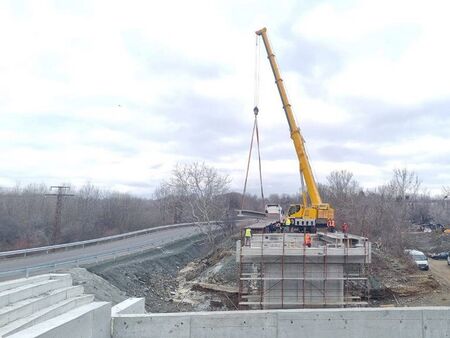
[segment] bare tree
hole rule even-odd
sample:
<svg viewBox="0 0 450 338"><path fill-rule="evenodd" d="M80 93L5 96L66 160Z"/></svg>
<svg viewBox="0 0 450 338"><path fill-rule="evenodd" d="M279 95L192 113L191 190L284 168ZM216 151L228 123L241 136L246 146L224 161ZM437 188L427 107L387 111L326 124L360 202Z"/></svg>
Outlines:
<svg viewBox="0 0 450 338"><path fill-rule="evenodd" d="M357 206L358 196L360 190L359 184L354 178L353 173L345 170L333 171L327 177L327 185L319 185L323 199L331 204L335 210L335 217L337 224L349 223L354 232L354 226L359 223L356 218L359 214L357 208L361 208L361 206Z"/></svg>
<svg viewBox="0 0 450 338"><path fill-rule="evenodd" d="M390 185L398 200L411 200L415 198L418 194L420 188L421 182L417 174L413 171L409 171L405 168L400 169L396 168L393 172L393 177L390 183Z"/></svg>
<svg viewBox="0 0 450 338"><path fill-rule="evenodd" d="M183 216L184 220L198 223L206 221L206 225L199 225L199 229L206 235L212 244L214 241L213 228L219 224L214 221L223 219L227 214L227 199L226 194L228 191L230 180L228 176L220 174L215 168L207 166L203 163L194 162L189 164L178 164L174 170L170 179L162 184L162 189L166 195L174 196L179 205L178 209L182 208Z"/></svg>
<svg viewBox="0 0 450 338"><path fill-rule="evenodd" d="M163 182L155 191L153 195L159 210L160 219L163 224L171 223L176 224L183 222L183 210L183 195L179 195L175 193L171 185L167 182Z"/></svg>
<svg viewBox="0 0 450 338"><path fill-rule="evenodd" d="M347 198L356 193L359 187L358 182L354 178L352 173L346 170L342 170L340 171L334 171L330 173L327 177L328 187L332 198L337 200L341 200Z"/></svg>
<svg viewBox="0 0 450 338"><path fill-rule="evenodd" d="M443 199L449 199L450 197L450 186L443 186L442 189Z"/></svg>

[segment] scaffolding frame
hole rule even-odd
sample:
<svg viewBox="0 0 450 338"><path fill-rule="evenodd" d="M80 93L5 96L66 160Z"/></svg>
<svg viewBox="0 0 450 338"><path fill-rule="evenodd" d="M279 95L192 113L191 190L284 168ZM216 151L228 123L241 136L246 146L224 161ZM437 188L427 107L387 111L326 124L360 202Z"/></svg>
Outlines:
<svg viewBox="0 0 450 338"><path fill-rule="evenodd" d="M259 234L254 234L248 247L243 245L243 236L238 248L239 266L239 309L312 308L341 307L356 307L367 306L369 300L368 265L370 261L370 242L364 237L339 233L334 235L326 234L314 235L315 247L309 248L303 245L303 233L280 233L270 234L263 231Z"/></svg>

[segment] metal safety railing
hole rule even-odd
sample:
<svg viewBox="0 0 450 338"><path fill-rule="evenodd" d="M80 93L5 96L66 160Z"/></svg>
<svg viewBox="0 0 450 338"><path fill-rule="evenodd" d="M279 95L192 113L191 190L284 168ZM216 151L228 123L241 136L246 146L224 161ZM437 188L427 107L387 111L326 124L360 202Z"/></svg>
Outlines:
<svg viewBox="0 0 450 338"><path fill-rule="evenodd" d="M120 240L131 237L142 235L149 233L154 232L171 229L194 226L203 225L208 224L208 222L195 222L193 223L184 223L154 227L121 234L104 237L83 241L74 242L55 245L39 247L24 249L0 252L0 259L4 258L20 256L26 256L32 254L36 254L43 253L45 254L59 250L64 249L64 250L77 248L104 243L111 241ZM215 221L213 222L209 222L209 224L215 224L219 223Z"/></svg>
<svg viewBox="0 0 450 338"><path fill-rule="evenodd" d="M53 272L59 269L77 267L84 265L88 265L102 263L109 261L116 261L118 258L143 253L152 250L157 249L163 252L168 252L161 247L147 244L142 244L137 246L109 251L98 254L82 256L75 259L61 260L50 263L35 265L18 269L14 269L0 272L0 280L5 280L9 278L28 277L39 272Z"/></svg>

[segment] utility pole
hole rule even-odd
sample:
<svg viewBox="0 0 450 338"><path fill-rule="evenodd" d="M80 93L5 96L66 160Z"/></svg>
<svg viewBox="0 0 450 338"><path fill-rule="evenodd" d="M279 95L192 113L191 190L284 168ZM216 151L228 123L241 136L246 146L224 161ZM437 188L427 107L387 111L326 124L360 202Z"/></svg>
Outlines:
<svg viewBox="0 0 450 338"><path fill-rule="evenodd" d="M57 189L57 193L49 194L44 194L47 196L56 196L56 206L54 223L53 228L52 241L53 245L58 243L60 239L61 227L61 214L63 203L63 197L72 196L74 196L74 194L69 194L65 192L71 189L67 186L51 186L50 189L51 190Z"/></svg>

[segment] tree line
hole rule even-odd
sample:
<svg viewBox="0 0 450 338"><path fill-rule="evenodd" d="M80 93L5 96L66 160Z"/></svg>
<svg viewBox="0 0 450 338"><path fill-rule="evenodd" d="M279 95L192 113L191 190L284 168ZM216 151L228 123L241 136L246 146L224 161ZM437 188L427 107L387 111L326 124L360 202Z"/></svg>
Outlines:
<svg viewBox="0 0 450 338"><path fill-rule="evenodd" d="M60 243L84 240L162 225L189 222L208 222L199 228L212 241L212 229L218 226L215 220L228 220L220 226L231 232L235 210L241 208L242 194L230 191L230 178L218 172L215 168L196 162L176 166L169 178L161 183L151 198L138 197L129 194L101 189L89 183L81 187L70 189L74 196L64 198L61 216L61 230ZM374 189L364 189L349 171L333 171L319 187L324 202L330 203L335 209L337 225L347 222L350 226L350 232L367 236L373 242L391 249L401 249L403 232L411 225L434 221L444 224L450 220L450 210L444 195L448 195L450 188L443 188L443 197L433 198L421 189L421 181L414 172L403 169L395 169L391 180ZM17 186L13 188L0 188L0 251L52 244L52 232L55 216L55 196L45 196L50 192L48 187L42 184L32 184L25 186ZM252 195L245 195L243 209L262 210L265 203L278 203L287 211L290 204L299 203L300 195L272 194L264 201Z"/></svg>
<svg viewBox="0 0 450 338"><path fill-rule="evenodd" d="M162 225L189 222L207 222L207 224L198 228L213 241L212 232L218 220L228 220L232 218L232 211L238 206L232 203L234 194L229 193L229 178L225 175L221 175L217 170L202 163L193 163L184 165L177 165L169 179L161 183L151 198L140 197L125 193L101 189L89 183L79 188L72 188L70 192L75 195L63 198L61 214L61 234L57 243L63 243L84 240L117 234ZM53 244L52 239L56 208L56 196L47 196L51 192L47 186L42 184L31 184L26 186L17 186L10 189L0 187L0 251L48 245ZM219 225L227 231L233 225L230 220Z"/></svg>
<svg viewBox="0 0 450 338"><path fill-rule="evenodd" d="M405 232L418 228L418 225L432 222L444 225L450 224L450 208L448 198L450 188L443 187L441 195L432 197L426 190L421 188L421 180L415 172L404 169L394 169L391 179L384 184L372 189L364 189L351 172L344 170L331 172L324 183L317 184L323 201L331 204L335 210L335 219L338 227L345 222L349 224L351 233L366 236L377 245L391 251L403 251L405 243L404 238ZM286 211L290 204L300 202L300 195L274 194L267 199L274 203L279 203ZM257 204L256 199L253 203Z"/></svg>

